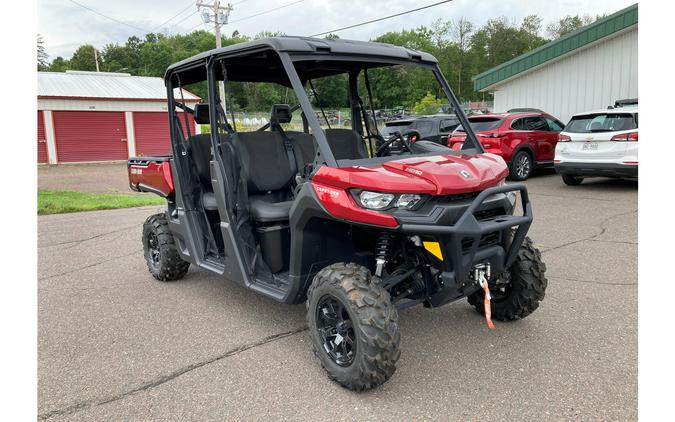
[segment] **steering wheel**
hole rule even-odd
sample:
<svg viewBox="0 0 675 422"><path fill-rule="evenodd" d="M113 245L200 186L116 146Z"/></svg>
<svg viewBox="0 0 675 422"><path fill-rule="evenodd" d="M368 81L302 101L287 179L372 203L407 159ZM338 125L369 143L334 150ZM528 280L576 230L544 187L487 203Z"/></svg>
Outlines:
<svg viewBox="0 0 675 422"><path fill-rule="evenodd" d="M364 140L366 141L368 146L370 146L370 139L374 139L375 143L374 144L376 151L378 150L380 145L384 144L386 142L384 138L379 134L375 133L372 133L372 134L364 136Z"/></svg>
<svg viewBox="0 0 675 422"><path fill-rule="evenodd" d="M384 153L392 143L394 143L397 139L401 140L403 146L408 152L413 153L412 148L409 141L398 131L395 131L389 139L384 142L375 152L375 156L382 157Z"/></svg>

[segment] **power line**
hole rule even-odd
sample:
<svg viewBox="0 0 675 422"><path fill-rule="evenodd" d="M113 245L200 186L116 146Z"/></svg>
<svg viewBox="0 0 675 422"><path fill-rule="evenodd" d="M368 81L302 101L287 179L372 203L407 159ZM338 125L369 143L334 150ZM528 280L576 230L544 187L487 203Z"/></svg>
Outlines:
<svg viewBox="0 0 675 422"><path fill-rule="evenodd" d="M196 10L194 12L189 15L188 15L179 21L173 24L172 24L170 28L172 28L178 25L189 18L193 16L199 12L200 11Z"/></svg>
<svg viewBox="0 0 675 422"><path fill-rule="evenodd" d="M154 30L153 31L160 28L168 23L183 13L187 10L194 6L194 4L191 0L190 2L187 7L186 7L167 20L161 24L152 29Z"/></svg>
<svg viewBox="0 0 675 422"><path fill-rule="evenodd" d="M118 23L135 29L146 33L151 32L146 29L138 27L117 19L106 15L101 13L94 9L93 9L74 0L68 0L72 3L105 18Z"/></svg>
<svg viewBox="0 0 675 422"><path fill-rule="evenodd" d="M453 1L451 0L445 0L436 3L424 6L406 11L384 17L375 19L368 21L344 27L328 31L310 35L310 37L315 37L319 36L333 33L365 25L384 20L400 16L418 11L440 5L446 3Z"/></svg>
<svg viewBox="0 0 675 422"><path fill-rule="evenodd" d="M290 3L271 9L251 15L238 19L229 22L230 24L243 21L244 20L246 20L266 14L271 13L278 10L294 5L304 1L305 0L300 0Z"/></svg>

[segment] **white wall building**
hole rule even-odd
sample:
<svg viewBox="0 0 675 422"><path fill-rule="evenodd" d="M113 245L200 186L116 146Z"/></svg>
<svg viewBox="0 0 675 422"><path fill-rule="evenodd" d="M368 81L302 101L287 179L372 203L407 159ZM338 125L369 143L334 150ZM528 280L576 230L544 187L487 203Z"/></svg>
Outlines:
<svg viewBox="0 0 675 422"><path fill-rule="evenodd" d="M475 91L494 93L494 112L504 112L513 108L536 108L548 112L566 123L573 114L589 110L605 108L619 99L638 98L638 5L635 4L536 49L480 74L473 78Z"/></svg>

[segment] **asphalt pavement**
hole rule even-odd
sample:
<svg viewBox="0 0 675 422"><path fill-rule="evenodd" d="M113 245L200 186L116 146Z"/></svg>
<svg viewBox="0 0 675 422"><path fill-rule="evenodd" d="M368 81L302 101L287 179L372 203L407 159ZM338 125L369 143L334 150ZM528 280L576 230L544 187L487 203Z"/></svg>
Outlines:
<svg viewBox="0 0 675 422"><path fill-rule="evenodd" d="M495 323L496 329L489 332L482 317L464 300L431 310L417 306L400 312L401 356L396 374L383 386L364 393L353 393L328 380L311 351L305 321L305 306L279 304L202 270L191 268L184 280L166 283L155 281L147 271L140 242L142 221L160 207L40 216L38 226L38 418L42 420L330 420L637 420L637 182L597 179L572 188L564 185L558 176L546 172L527 181L536 218L529 235L543 253L549 285L540 308L526 319L510 323Z"/></svg>

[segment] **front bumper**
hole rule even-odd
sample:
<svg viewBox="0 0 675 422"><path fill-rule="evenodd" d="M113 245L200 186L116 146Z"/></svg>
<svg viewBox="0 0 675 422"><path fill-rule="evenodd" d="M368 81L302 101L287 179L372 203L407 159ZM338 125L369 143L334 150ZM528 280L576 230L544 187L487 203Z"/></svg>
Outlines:
<svg viewBox="0 0 675 422"><path fill-rule="evenodd" d="M594 163L574 162L554 163L554 168L558 174L565 175L585 177L615 177L638 178L638 165L609 163Z"/></svg>
<svg viewBox="0 0 675 422"><path fill-rule="evenodd" d="M440 266L441 274L442 288L429 298L432 306L439 306L467 294L476 289L473 281L468 278L475 264L490 262L492 274L496 277L513 263L532 222L532 208L525 185L519 183L490 188L478 194L452 225L427 224L399 219L401 223L399 230L405 234L434 237L440 244L444 259ZM498 195L510 192L520 192L523 215L518 216L509 214L493 215L486 219L480 219L479 215L486 202ZM497 235L499 239L486 245L485 238ZM517 227L512 237L511 232L512 227ZM506 212L512 212L512 207Z"/></svg>

